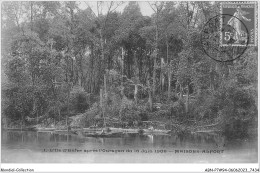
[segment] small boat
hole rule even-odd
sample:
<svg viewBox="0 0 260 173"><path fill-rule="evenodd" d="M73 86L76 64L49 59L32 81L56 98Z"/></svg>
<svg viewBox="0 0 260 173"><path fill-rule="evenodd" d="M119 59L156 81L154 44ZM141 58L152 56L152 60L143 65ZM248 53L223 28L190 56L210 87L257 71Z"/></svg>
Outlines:
<svg viewBox="0 0 260 173"><path fill-rule="evenodd" d="M123 133L121 132L105 132L97 133L99 132L89 133L85 133L81 131L77 131L77 135L78 134L85 137L89 137L102 138L119 138L123 136Z"/></svg>
<svg viewBox="0 0 260 173"><path fill-rule="evenodd" d="M35 128L36 131L41 132L50 131L54 131L56 129L54 128Z"/></svg>
<svg viewBox="0 0 260 173"><path fill-rule="evenodd" d="M168 134L172 131L171 130L167 130L153 129L143 129L143 133L146 134L156 134L161 135Z"/></svg>
<svg viewBox="0 0 260 173"><path fill-rule="evenodd" d="M90 137L103 138L117 138L122 137L123 133L95 133L91 134L86 134L86 137Z"/></svg>

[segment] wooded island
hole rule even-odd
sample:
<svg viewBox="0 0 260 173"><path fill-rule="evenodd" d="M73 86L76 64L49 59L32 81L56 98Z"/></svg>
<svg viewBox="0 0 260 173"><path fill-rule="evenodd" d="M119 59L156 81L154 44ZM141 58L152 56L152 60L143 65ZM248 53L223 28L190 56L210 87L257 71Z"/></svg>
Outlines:
<svg viewBox="0 0 260 173"><path fill-rule="evenodd" d="M147 132L155 130L175 133L214 132L222 133L229 137L243 137L256 130L258 118L257 109L257 51L257 47L249 47L241 57L231 62L217 62L206 55L202 48L201 41L201 31L206 22L211 18L219 14L219 2L162 2L143 2L155 12L150 16L143 16L138 2L121 2L117 1L95 2L29 1L31 2L2 2L2 59L1 81L2 97L2 109L1 116L2 127L7 129L46 128L57 130L86 128L91 129L99 128L122 129Z"/></svg>

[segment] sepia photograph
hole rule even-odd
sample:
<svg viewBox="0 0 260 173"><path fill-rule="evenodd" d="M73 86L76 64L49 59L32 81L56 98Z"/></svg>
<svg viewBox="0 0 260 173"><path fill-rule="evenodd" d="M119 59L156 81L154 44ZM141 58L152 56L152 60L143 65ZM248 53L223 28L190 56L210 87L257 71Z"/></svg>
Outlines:
<svg viewBox="0 0 260 173"><path fill-rule="evenodd" d="M198 163L209 164L258 163L258 13L258 1L252 1L87 1L2 1L1 6L1 163L27 164L106 163L146 163L189 164ZM5 166L0 172L37 172L29 167L12 169ZM242 171L259 172L259 168L253 168ZM207 169L202 172L222 171Z"/></svg>

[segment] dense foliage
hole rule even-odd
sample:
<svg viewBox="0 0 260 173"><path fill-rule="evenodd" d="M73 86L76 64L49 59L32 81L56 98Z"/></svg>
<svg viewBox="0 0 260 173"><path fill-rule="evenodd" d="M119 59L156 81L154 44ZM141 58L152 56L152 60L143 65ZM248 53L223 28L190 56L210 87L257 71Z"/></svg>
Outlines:
<svg viewBox="0 0 260 173"><path fill-rule="evenodd" d="M112 126L116 127L143 126L142 121L159 121L166 128L173 128L181 126L193 130L204 130L209 127L215 130L220 130L231 136L245 134L249 128L257 126L257 49L253 47L248 48L241 58L231 63L218 63L209 58L202 50L200 40L200 30L209 18L217 14L219 3L201 2L152 2L147 4L155 12L150 16L143 16L140 9L138 2L96 2L95 9L87 3L82 2L72 2L32 1L28 2L2 2L2 123L6 126L20 126L42 124L46 126L55 125L69 125L71 119L71 125L83 127L92 126ZM118 12L117 7L126 6L122 12ZM82 3L88 8L82 9Z"/></svg>

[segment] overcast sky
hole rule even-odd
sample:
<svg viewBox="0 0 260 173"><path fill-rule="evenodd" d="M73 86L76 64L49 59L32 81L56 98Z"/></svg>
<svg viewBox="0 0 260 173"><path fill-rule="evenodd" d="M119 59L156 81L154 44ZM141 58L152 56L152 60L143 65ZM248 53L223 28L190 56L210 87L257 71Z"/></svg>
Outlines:
<svg viewBox="0 0 260 173"><path fill-rule="evenodd" d="M154 12L153 11L149 5L147 1L138 1L141 11L144 16L152 16L150 15ZM78 2L80 3L80 7L81 9L85 9L87 8L87 4L91 7L96 14L97 14L97 10L96 3L98 2L94 1L88 1L90 2L83 1ZM128 5L128 1L124 1L125 3L117 8L116 11L118 11L122 12L124 8ZM103 11L105 12L107 10L104 4L104 8ZM109 3L109 1L104 2L107 3Z"/></svg>

